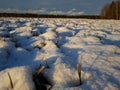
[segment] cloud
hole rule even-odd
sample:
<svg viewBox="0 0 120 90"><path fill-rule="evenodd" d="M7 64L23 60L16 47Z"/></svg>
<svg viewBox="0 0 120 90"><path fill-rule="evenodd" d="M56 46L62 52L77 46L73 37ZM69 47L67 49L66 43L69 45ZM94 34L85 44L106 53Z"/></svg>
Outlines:
<svg viewBox="0 0 120 90"><path fill-rule="evenodd" d="M93 14L91 15L95 14L99 14L103 6L108 3L114 0L0 0L0 8L5 8L3 9L7 8L16 9L25 10L29 10L33 9L32 10L36 9L37 10L41 8L43 8L47 9L47 11L51 13L51 11L52 10L52 12L55 13L61 13L62 10L62 13L67 12L70 10L71 12L72 8L76 8L75 9L75 11L74 11L73 9L72 14L74 13L75 14L81 14L81 11L84 11L86 15L87 14L90 14L88 15ZM54 10L51 9L55 8L56 8L56 11ZM44 12L42 11L37 11L40 12ZM76 11L78 12L75 13L75 12ZM70 14L72 13L70 12L69 12Z"/></svg>
<svg viewBox="0 0 120 90"><path fill-rule="evenodd" d="M48 11L48 10L44 8L37 10L25 10L13 9L7 8L9 9L0 9L0 12L5 13L27 13L40 14L47 14L60 15L81 15L86 14L82 11L77 12L79 11L76 11L76 9L72 9L68 11L64 12L66 11L62 11L54 10Z"/></svg>
<svg viewBox="0 0 120 90"><path fill-rule="evenodd" d="M68 15L82 15L86 13L81 11L81 12L76 11L76 9L73 9L67 12Z"/></svg>

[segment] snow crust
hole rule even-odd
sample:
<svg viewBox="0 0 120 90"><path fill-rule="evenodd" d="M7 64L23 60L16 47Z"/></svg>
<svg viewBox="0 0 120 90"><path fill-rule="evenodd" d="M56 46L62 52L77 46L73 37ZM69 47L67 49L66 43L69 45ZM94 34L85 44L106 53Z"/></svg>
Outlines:
<svg viewBox="0 0 120 90"><path fill-rule="evenodd" d="M47 61L49 68L46 68L42 73L50 80L53 85L53 90L59 90L57 89L64 90L119 90L120 84L120 27L120 20L105 20L71 19L63 19L31 18L0 18L0 90L35 90L35 85L32 78L33 74L40 65L41 64L45 66ZM76 65L80 63L82 64L82 80L83 84L79 86L79 77L76 69ZM8 76L8 72L13 80L14 88L12 89L10 85L10 81Z"/></svg>

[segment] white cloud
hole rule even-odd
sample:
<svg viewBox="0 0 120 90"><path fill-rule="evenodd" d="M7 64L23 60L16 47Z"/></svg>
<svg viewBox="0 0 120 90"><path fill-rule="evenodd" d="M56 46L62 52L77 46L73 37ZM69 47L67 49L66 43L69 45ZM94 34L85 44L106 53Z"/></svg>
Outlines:
<svg viewBox="0 0 120 90"><path fill-rule="evenodd" d="M37 10L23 10L15 9L11 9L7 8L9 9L0 9L0 12L7 13L28 13L41 14L47 14L60 15L81 15L86 14L82 11L78 11L80 12L76 11L76 9L71 9L71 10L66 12L64 11L56 11L58 10L48 11L48 10L44 8Z"/></svg>
<svg viewBox="0 0 120 90"><path fill-rule="evenodd" d="M81 11L82 12L77 12L76 9L73 9L67 12L68 15L81 15L85 14L85 13Z"/></svg>

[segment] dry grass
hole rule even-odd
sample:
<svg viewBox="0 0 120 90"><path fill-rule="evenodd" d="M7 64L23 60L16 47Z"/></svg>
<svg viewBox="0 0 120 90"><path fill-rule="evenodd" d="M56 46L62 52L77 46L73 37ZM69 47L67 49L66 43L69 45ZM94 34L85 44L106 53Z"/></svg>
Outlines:
<svg viewBox="0 0 120 90"><path fill-rule="evenodd" d="M40 66L40 68L34 73L33 77L33 81L34 81L36 86L36 90L50 90L52 87L51 83L49 82L47 78L46 78L42 72L45 68L45 66Z"/></svg>
<svg viewBox="0 0 120 90"><path fill-rule="evenodd" d="M10 82L11 89L15 88L14 87L12 79L8 71L8 75Z"/></svg>
<svg viewBox="0 0 120 90"><path fill-rule="evenodd" d="M82 64L77 64L77 70L79 78L80 84L81 86L82 84L82 79L81 70L82 72L81 68Z"/></svg>

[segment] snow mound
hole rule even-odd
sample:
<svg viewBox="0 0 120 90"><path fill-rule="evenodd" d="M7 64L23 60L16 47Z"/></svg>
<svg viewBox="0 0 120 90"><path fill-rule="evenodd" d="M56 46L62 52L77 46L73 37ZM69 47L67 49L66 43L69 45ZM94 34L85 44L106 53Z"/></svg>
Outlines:
<svg viewBox="0 0 120 90"><path fill-rule="evenodd" d="M55 40L57 36L56 36L55 32L48 30L50 31L48 31L45 33L41 35L39 35L43 37L47 40Z"/></svg>
<svg viewBox="0 0 120 90"><path fill-rule="evenodd" d="M56 32L58 32L60 36L64 37L67 36L69 37L75 35L75 31L72 31L65 27L58 27L56 30Z"/></svg>
<svg viewBox="0 0 120 90"><path fill-rule="evenodd" d="M11 50L14 49L14 44L12 42L8 42L6 41L0 40L0 68L1 66L0 70L8 61L8 58L10 55Z"/></svg>
<svg viewBox="0 0 120 90"><path fill-rule="evenodd" d="M45 70L44 74L45 72L45 74L50 80L53 84L54 86L54 88L69 87L73 87L80 86L80 83L78 74L77 70L74 69L72 70L66 65L61 62L59 57L54 64L55 65L51 68L53 69L49 69ZM90 79L92 75L90 73L81 71L82 83L85 84L85 82L89 80Z"/></svg>
<svg viewBox="0 0 120 90"><path fill-rule="evenodd" d="M40 33L39 29L33 29L31 32L33 36L38 36Z"/></svg>
<svg viewBox="0 0 120 90"><path fill-rule="evenodd" d="M29 32L33 29L30 27L23 26L25 27L20 27L15 30L11 31L10 32L10 36L14 38L26 37L30 37L31 36L31 32Z"/></svg>
<svg viewBox="0 0 120 90"><path fill-rule="evenodd" d="M91 36L87 36L86 38L83 38L84 42L91 43L100 43L101 42L99 38Z"/></svg>
<svg viewBox="0 0 120 90"><path fill-rule="evenodd" d="M9 90L7 89L14 90L35 90L35 88L34 84L32 80L32 74L30 68L26 67L17 67L15 68L7 69L3 71L0 72L0 82L3 82L1 83L0 84L0 90ZM13 85L13 89L11 88L10 79L8 75L8 73L9 73L12 80Z"/></svg>

